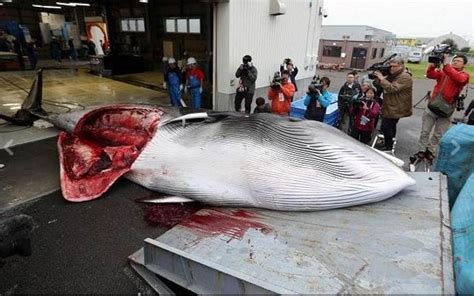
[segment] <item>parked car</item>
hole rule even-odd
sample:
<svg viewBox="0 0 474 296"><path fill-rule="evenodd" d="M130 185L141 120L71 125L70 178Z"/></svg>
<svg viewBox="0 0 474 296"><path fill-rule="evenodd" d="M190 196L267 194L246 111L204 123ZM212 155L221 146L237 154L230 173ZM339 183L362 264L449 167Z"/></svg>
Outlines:
<svg viewBox="0 0 474 296"><path fill-rule="evenodd" d="M420 63L422 59L422 53L421 49L420 51L416 50L418 51L411 51L408 56L407 61L409 63Z"/></svg>

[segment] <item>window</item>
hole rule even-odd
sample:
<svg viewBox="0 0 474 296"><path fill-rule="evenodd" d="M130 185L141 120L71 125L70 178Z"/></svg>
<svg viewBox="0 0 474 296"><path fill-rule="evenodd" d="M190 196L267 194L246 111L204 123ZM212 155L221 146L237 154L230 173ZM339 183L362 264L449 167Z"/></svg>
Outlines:
<svg viewBox="0 0 474 296"><path fill-rule="evenodd" d="M197 33L199 34L201 29L200 20L201 19L189 19L189 33Z"/></svg>
<svg viewBox="0 0 474 296"><path fill-rule="evenodd" d="M144 19L137 19L137 31L140 32L145 32L145 24Z"/></svg>
<svg viewBox="0 0 474 296"><path fill-rule="evenodd" d="M385 48L381 48L380 57L381 58L384 56Z"/></svg>
<svg viewBox="0 0 474 296"><path fill-rule="evenodd" d="M187 23L187 19L177 19L177 32L180 33L186 33L188 32Z"/></svg>
<svg viewBox="0 0 474 296"><path fill-rule="evenodd" d="M373 48L372 51L372 59L375 59L377 56L377 48Z"/></svg>
<svg viewBox="0 0 474 296"><path fill-rule="evenodd" d="M324 46L323 49L323 56L336 57L341 57L341 49L343 48L336 46Z"/></svg>
<svg viewBox="0 0 474 296"><path fill-rule="evenodd" d="M165 32L168 33L193 34L200 34L201 32L201 22L200 18L168 18L166 19L165 20Z"/></svg>
<svg viewBox="0 0 474 296"><path fill-rule="evenodd" d="M145 32L145 23L143 18L127 18L125 19L121 19L120 23L121 27L121 31L126 32Z"/></svg>
<svg viewBox="0 0 474 296"><path fill-rule="evenodd" d="M165 29L167 33L175 33L176 31L176 20L174 19L166 19L165 22Z"/></svg>

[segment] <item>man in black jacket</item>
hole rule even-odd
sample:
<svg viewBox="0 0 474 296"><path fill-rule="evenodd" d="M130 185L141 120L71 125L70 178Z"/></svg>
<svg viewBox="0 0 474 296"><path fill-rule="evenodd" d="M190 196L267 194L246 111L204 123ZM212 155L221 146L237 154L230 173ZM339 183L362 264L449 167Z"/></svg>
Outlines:
<svg viewBox="0 0 474 296"><path fill-rule="evenodd" d="M345 116L349 114L349 130L352 125L352 119L349 113L349 109L352 103L352 100L357 98L362 92L361 87L359 83L355 81L355 77L354 72L349 72L346 77L346 81L339 91L338 98L338 106L340 114L340 121L343 125L345 122Z"/></svg>
<svg viewBox="0 0 474 296"><path fill-rule="evenodd" d="M235 74L237 78L240 78L238 87L236 91L235 102L235 111L240 112L242 101L245 98L245 113L249 114L251 110L251 106L255 90L255 84L257 77L258 73L256 67L251 63L252 59L250 55L245 55L243 58L243 63L240 65Z"/></svg>

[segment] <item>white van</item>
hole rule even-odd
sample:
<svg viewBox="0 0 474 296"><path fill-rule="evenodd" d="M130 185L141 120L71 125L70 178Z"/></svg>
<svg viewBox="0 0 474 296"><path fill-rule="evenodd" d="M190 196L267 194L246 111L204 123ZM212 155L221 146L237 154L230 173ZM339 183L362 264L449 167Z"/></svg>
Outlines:
<svg viewBox="0 0 474 296"><path fill-rule="evenodd" d="M414 50L409 53L407 60L408 63L420 63L422 59L422 51L420 50Z"/></svg>

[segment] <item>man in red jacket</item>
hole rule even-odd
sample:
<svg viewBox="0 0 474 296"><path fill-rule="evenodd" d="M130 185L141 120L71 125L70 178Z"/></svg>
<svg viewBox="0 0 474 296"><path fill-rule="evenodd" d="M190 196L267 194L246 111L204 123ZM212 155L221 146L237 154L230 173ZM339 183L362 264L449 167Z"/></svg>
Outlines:
<svg viewBox="0 0 474 296"><path fill-rule="evenodd" d="M465 85L469 83L469 74L463 71L464 67L467 62L467 57L463 55L455 55L450 64L448 54L444 54L443 66L441 69L437 69L434 63L430 63L426 71L426 78L438 80L432 92L430 103L441 92L442 97L449 105L454 105L458 97ZM419 140L418 153L411 157L412 162L417 158L425 158L429 160L433 159L440 139L444 133L449 127L451 122L450 117L443 117L433 113L428 105L423 114L422 121L422 129ZM429 136L434 127L433 136Z"/></svg>
<svg viewBox="0 0 474 296"><path fill-rule="evenodd" d="M293 83L289 79L289 74L288 70L283 70L281 73L281 82L279 82L274 79L268 91L268 98L271 102L271 109L273 114L284 115L288 115L290 111L291 105L291 99L295 92L295 87Z"/></svg>

